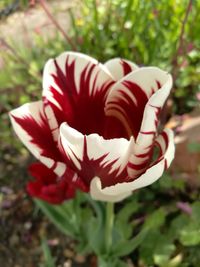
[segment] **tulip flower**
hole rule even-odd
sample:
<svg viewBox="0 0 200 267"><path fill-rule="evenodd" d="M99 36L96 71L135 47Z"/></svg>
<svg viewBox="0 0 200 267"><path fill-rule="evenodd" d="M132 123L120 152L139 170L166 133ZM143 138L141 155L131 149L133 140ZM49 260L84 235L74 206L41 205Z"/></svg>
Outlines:
<svg viewBox="0 0 200 267"><path fill-rule="evenodd" d="M173 134L170 129L159 130L159 118L160 114L172 87L172 78L170 74L155 67L139 67L130 61L118 58L114 58L103 64L88 56L80 53L66 52L54 59L50 59L45 65L43 77L43 89L42 100L26 104L10 112L11 121L16 133L23 143L39 161L30 167L30 172L36 179L28 183L28 190L31 195L56 204L60 203L74 196L77 189L90 193L93 199L111 202L121 201L137 189L150 185L161 177L164 171L169 167L174 156L174 143Z"/></svg>

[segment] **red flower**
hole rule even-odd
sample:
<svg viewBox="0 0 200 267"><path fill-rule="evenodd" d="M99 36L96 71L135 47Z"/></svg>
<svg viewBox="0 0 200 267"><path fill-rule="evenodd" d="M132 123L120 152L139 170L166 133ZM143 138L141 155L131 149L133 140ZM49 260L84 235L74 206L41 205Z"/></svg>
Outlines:
<svg viewBox="0 0 200 267"><path fill-rule="evenodd" d="M31 196L40 198L44 200L53 204L57 204L62 203L64 199L65 200L72 198L75 196L76 189L79 188L83 191L88 190L84 187L85 186L78 183L74 183L70 182L70 180L73 175L69 169L68 171L64 177L60 177L56 175L53 171L44 165L40 163L35 163L30 165L29 170L30 174L34 177L35 177L35 181L33 181L29 182L27 186L27 190Z"/></svg>
<svg viewBox="0 0 200 267"><path fill-rule="evenodd" d="M145 67L139 68L129 61L116 58L109 61L102 65L92 58L79 53L68 52L61 54L58 58L49 60L44 68L43 87L43 97L42 101L26 104L11 112L11 119L14 129L21 140L41 163L32 166L31 172L37 181L28 184L28 190L31 195L53 203L60 203L69 198L73 197L77 188L89 192L94 199L109 201L119 201L131 194L133 190L146 186L156 181L169 166L174 156L174 144L172 132L168 129L158 134L159 115L172 87L172 80L171 75L155 67ZM152 159L155 146L160 150L156 159Z"/></svg>

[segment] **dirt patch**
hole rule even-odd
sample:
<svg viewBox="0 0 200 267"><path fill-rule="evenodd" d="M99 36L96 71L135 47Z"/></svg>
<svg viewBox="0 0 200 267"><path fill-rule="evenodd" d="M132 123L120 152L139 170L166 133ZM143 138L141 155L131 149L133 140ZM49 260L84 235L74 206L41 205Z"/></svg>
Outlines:
<svg viewBox="0 0 200 267"><path fill-rule="evenodd" d="M11 39L16 43L23 43L27 41L27 34L31 38L34 33L39 30L42 34L46 35L53 34L56 30L54 26L45 13L41 6L37 5L35 8L31 8L24 12L17 12L11 15L4 20L0 21L0 34L1 38ZM67 32L70 26L69 16L67 11L71 7L75 5L75 1L65 0L60 0L58 6L58 1L50 1L48 4L49 8L52 12L53 15L66 32Z"/></svg>
<svg viewBox="0 0 200 267"><path fill-rule="evenodd" d="M52 22L48 17L43 8L39 4L33 7L35 8L30 8L24 12L22 11L16 12L4 19L0 20L0 39L4 39L11 42L14 46L16 43L18 47L21 44L26 46L31 47L33 42L33 36L37 33L41 34L44 37L49 37L54 36L57 30ZM69 31L70 25L70 20L68 12L69 8L77 5L76 1L66 0L59 0L59 6L57 1L48 1L48 7L52 14L56 19L66 33ZM0 67L4 66L0 57ZM0 44L0 49L2 49L1 46Z"/></svg>

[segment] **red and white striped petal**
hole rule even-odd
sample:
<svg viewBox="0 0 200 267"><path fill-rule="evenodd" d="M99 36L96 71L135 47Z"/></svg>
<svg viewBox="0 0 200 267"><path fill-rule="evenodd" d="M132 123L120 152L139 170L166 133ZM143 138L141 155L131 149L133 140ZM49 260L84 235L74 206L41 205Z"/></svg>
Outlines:
<svg viewBox="0 0 200 267"><path fill-rule="evenodd" d="M67 52L62 54L54 60L50 59L45 66L43 80L43 93L44 103L50 105L55 115L57 121L59 126L63 122L67 122L72 127L85 134L97 133L103 136L105 119L104 109L106 97L111 86L114 82L113 78L107 68L103 65L99 63L94 59L88 56L79 53L71 52Z"/></svg>
<svg viewBox="0 0 200 267"><path fill-rule="evenodd" d="M19 138L26 147L31 151L33 155L49 168L52 168L57 175L62 175L66 168L65 164L59 161L62 161L61 156L57 148L52 136L51 131L47 123L47 119L43 109L43 105L42 101L39 101L25 104L18 108L11 111L10 114L10 118L14 129Z"/></svg>
<svg viewBox="0 0 200 267"><path fill-rule="evenodd" d="M130 61L124 59L118 58L113 58L115 59L111 59L106 62L105 62L104 66L108 69L116 81L120 80L122 78L131 72L137 70L139 67L137 65Z"/></svg>
<svg viewBox="0 0 200 267"><path fill-rule="evenodd" d="M54 141L57 143L59 135L59 125L53 110L51 106L50 107L49 103L44 103L44 111L46 116L47 122L51 131L52 136Z"/></svg>
<svg viewBox="0 0 200 267"><path fill-rule="evenodd" d="M83 178L86 184L90 185L91 180L96 176L100 177L101 183L103 187L108 186L124 181L127 176L126 168L129 157L130 157L131 149L133 146L133 139L128 140L124 138L106 140L102 137L97 134L84 135L71 127L65 123L62 123L60 130L60 149L68 161L69 166L74 169L77 173L79 177Z"/></svg>
<svg viewBox="0 0 200 267"><path fill-rule="evenodd" d="M141 127L138 135L136 140L136 144L134 148L134 153L131 155L128 166L128 171L129 177L134 178L138 177L142 173L143 173L148 165L152 155L153 151L153 146L155 139L157 135L157 130L159 123L159 116L163 106L169 95L170 91L172 87L172 79L171 75L167 75L168 77L165 83L163 83L162 87L151 96L146 105L144 111Z"/></svg>
<svg viewBox="0 0 200 267"><path fill-rule="evenodd" d="M112 87L107 98L105 110L106 115L113 117L119 120L124 126L127 132L127 136L134 136L135 140L136 140L139 133L142 122L145 107L150 97L157 91L161 88L163 88L162 93L158 93L161 98L159 102L159 107L163 102L163 98L162 94L165 96L169 94L169 91L171 87L171 76L165 72L157 68L153 67L143 67L129 74L119 81L114 85ZM154 98L153 96L153 103L156 102ZM144 130L146 131L146 127Z"/></svg>
<svg viewBox="0 0 200 267"><path fill-rule="evenodd" d="M94 178L91 183L90 192L92 197L97 200L103 200L113 202L119 201L123 199L123 195L127 194L127 197L133 191L140 188L147 186L153 183L161 177L163 173L170 165L174 157L175 148L174 143L174 137L173 132L169 129L163 130L163 132L156 140L157 145L161 148L161 153L156 161L153 165L146 170L146 172L136 179L134 181L130 182L119 183L113 186L102 188L101 182L99 178L97 177Z"/></svg>

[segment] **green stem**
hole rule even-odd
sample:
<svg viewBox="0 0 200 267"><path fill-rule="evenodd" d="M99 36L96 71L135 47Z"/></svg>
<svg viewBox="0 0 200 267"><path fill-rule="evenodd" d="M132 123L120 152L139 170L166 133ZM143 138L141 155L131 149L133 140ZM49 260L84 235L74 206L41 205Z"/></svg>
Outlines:
<svg viewBox="0 0 200 267"><path fill-rule="evenodd" d="M109 252L112 245L112 235L114 219L114 203L108 202L107 201L106 208L106 217L105 234L105 246L107 254Z"/></svg>

